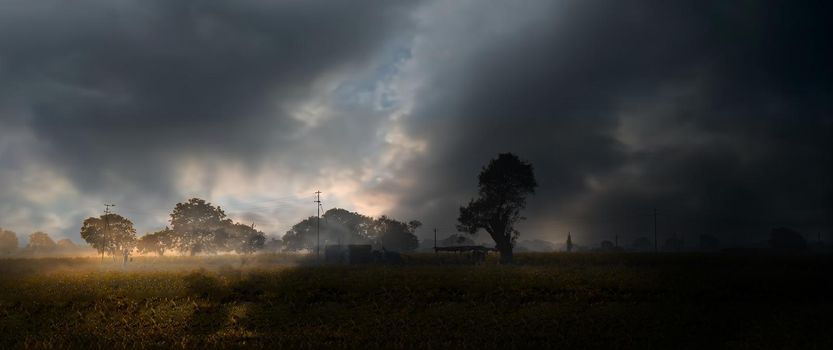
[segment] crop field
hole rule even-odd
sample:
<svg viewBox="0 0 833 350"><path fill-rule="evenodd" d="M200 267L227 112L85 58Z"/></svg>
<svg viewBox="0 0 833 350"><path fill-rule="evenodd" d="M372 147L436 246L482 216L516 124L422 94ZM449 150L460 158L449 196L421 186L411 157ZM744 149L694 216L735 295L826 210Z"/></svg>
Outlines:
<svg viewBox="0 0 833 350"><path fill-rule="evenodd" d="M251 347L518 348L541 347L588 348L833 348L833 259L829 256L736 256L693 254L602 254L520 253L514 266L500 266L491 257L484 266L469 265L462 255L407 254L400 265L318 266L305 257L276 255L193 257L139 257L125 266L107 259L81 258L0 259L0 348L182 348Z"/></svg>

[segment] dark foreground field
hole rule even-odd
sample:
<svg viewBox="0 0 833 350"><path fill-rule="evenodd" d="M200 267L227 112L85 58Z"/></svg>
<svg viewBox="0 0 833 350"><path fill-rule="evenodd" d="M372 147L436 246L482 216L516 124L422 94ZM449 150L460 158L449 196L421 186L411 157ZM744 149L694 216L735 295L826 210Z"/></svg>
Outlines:
<svg viewBox="0 0 833 350"><path fill-rule="evenodd" d="M783 257L701 255L555 254L519 254L517 266L472 266L455 263L456 256L445 256L446 263L441 265L433 254L407 256L401 266L310 266L287 256L262 255L243 261L238 257L167 258L138 258L125 269L115 263L86 258L0 260L0 348L95 347L201 348L206 347L354 347L479 348L483 347L646 348L833 348L833 273L830 256Z"/></svg>

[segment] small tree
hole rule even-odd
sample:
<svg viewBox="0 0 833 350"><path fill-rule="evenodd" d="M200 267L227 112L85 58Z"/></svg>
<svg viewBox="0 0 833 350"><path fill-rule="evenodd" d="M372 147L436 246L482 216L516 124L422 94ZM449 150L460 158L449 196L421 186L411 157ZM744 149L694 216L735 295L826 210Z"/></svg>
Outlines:
<svg viewBox="0 0 833 350"><path fill-rule="evenodd" d="M29 242L26 248L27 251L35 253L44 253L53 251L56 247L56 244L48 234L43 232L38 231L30 234L29 238Z"/></svg>
<svg viewBox="0 0 833 350"><path fill-rule="evenodd" d="M156 232L146 234L140 238L137 243L137 249L141 254L155 253L159 256L163 256L166 250L172 249L173 235L173 231L166 227L164 229Z"/></svg>
<svg viewBox="0 0 833 350"><path fill-rule="evenodd" d="M521 210L525 208L527 194L533 194L537 184L532 165L520 159L515 154L505 153L492 160L479 174L479 198L471 200L466 207L461 207L458 219L458 230L474 234L481 229L485 230L492 237L501 256L501 263L510 263L513 259L513 245L519 233L513 225L524 219L520 214Z"/></svg>
<svg viewBox="0 0 833 350"><path fill-rule="evenodd" d="M383 215L374 221L373 228L373 236L377 238L377 243L387 250L398 251L413 251L420 245L414 231L422 225L418 220L413 220L406 224Z"/></svg>
<svg viewBox="0 0 833 350"><path fill-rule="evenodd" d="M251 254L263 248L266 240L265 233L258 231L252 226L237 223L228 225L226 230L227 234L226 249L235 251L242 254Z"/></svg>
<svg viewBox="0 0 833 350"><path fill-rule="evenodd" d="M99 218L91 217L83 221L80 234L83 239L100 253L102 254L106 253L114 256L126 250L132 250L136 244L136 231L132 222L128 219L117 214L103 214Z"/></svg>
<svg viewBox="0 0 833 350"><path fill-rule="evenodd" d="M0 228L0 254L10 254L16 251L19 247L19 242L16 233L12 231L6 230Z"/></svg>

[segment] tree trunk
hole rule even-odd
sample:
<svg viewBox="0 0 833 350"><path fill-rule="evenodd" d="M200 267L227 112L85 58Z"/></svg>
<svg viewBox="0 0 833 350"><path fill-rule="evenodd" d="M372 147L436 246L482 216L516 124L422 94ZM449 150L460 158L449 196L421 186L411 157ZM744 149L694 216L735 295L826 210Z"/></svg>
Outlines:
<svg viewBox="0 0 833 350"><path fill-rule="evenodd" d="M513 250L511 244L507 242L500 244L498 244L496 248L498 249L500 256L500 264L509 264L513 262Z"/></svg>

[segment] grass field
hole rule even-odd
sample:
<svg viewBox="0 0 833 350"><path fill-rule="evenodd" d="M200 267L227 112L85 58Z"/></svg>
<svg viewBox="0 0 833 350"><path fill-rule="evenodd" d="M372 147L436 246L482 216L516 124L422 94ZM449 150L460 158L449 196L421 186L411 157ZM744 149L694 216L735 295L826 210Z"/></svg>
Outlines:
<svg viewBox="0 0 833 350"><path fill-rule="evenodd" d="M469 266L457 255L409 254L399 266L316 266L297 256L259 255L242 260L238 256L138 258L127 266L94 258L0 259L0 348L113 347L197 348L208 347L287 347L527 348L534 346L574 348L833 348L833 266L831 256L754 256L622 254L518 254L516 266L499 266L492 260L485 266Z"/></svg>

